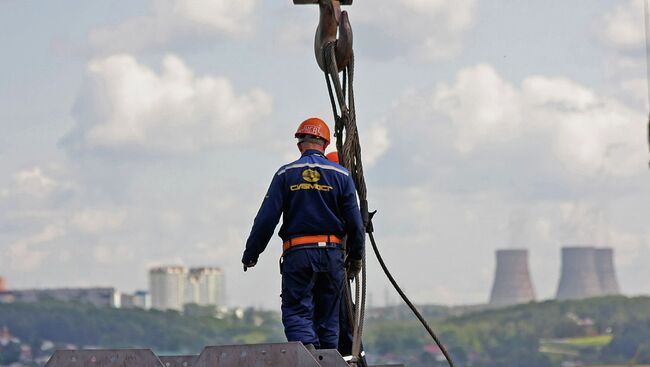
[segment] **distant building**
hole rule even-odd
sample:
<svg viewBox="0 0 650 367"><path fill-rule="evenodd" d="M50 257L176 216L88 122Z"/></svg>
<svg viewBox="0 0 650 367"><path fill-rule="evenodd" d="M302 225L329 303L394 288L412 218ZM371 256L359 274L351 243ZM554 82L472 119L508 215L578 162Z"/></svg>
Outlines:
<svg viewBox="0 0 650 367"><path fill-rule="evenodd" d="M161 310L173 310L182 311L185 300L185 287L187 275L187 269L182 266L163 266L150 269L149 274L149 288L151 296L151 308Z"/></svg>
<svg viewBox="0 0 650 367"><path fill-rule="evenodd" d="M609 248L596 248L589 246L577 246L575 247L566 247L562 248L562 258L561 275L556 296L557 300L579 299L609 295L615 295L620 293L615 270L613 258L613 249Z"/></svg>
<svg viewBox="0 0 650 367"><path fill-rule="evenodd" d="M531 302L535 300L535 294L530 275L528 264L528 251L525 249L504 249L496 251L496 269L489 304L498 307L518 304Z"/></svg>
<svg viewBox="0 0 650 367"><path fill-rule="evenodd" d="M121 308L132 308L151 309L151 298L148 291L137 291L132 294L121 294Z"/></svg>
<svg viewBox="0 0 650 367"><path fill-rule="evenodd" d="M4 303L19 302L31 303L52 300L67 302L74 302L91 304L98 307L120 307L120 295L115 288L61 288L59 289L38 289L16 290L6 291L0 292L0 302Z"/></svg>
<svg viewBox="0 0 650 367"><path fill-rule="evenodd" d="M149 274L151 308L162 310L173 310L182 311L185 304L194 304L202 306L223 306L225 302L224 295L224 275L222 269L215 267L202 267L192 268L188 270L182 266L164 266L150 269ZM129 304L134 301L128 299Z"/></svg>
<svg viewBox="0 0 650 367"><path fill-rule="evenodd" d="M145 309L150 309L151 307L151 297L149 292L145 291L136 291L133 295L133 303L135 307Z"/></svg>
<svg viewBox="0 0 650 367"><path fill-rule="evenodd" d="M222 306L224 303L224 290L223 273L220 268L210 267L191 268L186 281L185 296L185 303L192 303L204 306Z"/></svg>
<svg viewBox="0 0 650 367"><path fill-rule="evenodd" d="M120 307L123 308L135 308L134 303L134 299L133 295L124 293L123 292L120 296Z"/></svg>
<svg viewBox="0 0 650 367"><path fill-rule="evenodd" d="M601 294L605 296L610 295L616 295L620 294L620 290L617 279L614 263L614 254L612 248L596 248L594 253L596 265L596 269L601 290Z"/></svg>
<svg viewBox="0 0 650 367"><path fill-rule="evenodd" d="M6 283L4 278L2 277L0 277L0 292L6 291Z"/></svg>

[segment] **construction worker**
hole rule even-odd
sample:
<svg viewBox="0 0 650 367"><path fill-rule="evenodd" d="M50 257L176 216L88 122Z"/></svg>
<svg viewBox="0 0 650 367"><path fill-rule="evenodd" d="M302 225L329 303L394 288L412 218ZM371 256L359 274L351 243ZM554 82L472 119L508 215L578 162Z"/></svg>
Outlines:
<svg viewBox="0 0 650 367"><path fill-rule="evenodd" d="M281 261L282 285L282 319L287 341L299 341L306 345L312 344L316 349L337 349L339 334L339 314L344 277L344 265L352 275L359 272L364 250L364 228L358 206L354 183L349 173L345 168L326 159L323 152L330 142L330 132L325 122L317 118L309 118L301 123L295 134L301 158L280 168L275 174L254 222L242 259L245 271L256 264L259 256L266 248L282 213L283 221L279 234L283 242L283 253ZM348 256L345 260L341 243L343 236L347 236Z"/></svg>

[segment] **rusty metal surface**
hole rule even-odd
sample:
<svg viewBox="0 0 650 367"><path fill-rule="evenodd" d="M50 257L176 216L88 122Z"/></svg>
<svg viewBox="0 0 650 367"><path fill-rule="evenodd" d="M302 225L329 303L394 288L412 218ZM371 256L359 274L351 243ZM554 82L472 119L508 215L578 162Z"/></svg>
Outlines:
<svg viewBox="0 0 650 367"><path fill-rule="evenodd" d="M182 355L180 356L160 356L159 358L162 363L165 367L193 367L199 355Z"/></svg>
<svg viewBox="0 0 650 367"><path fill-rule="evenodd" d="M345 361L338 351L334 349L322 349L320 350L315 350L311 352L314 357L321 367L350 367Z"/></svg>
<svg viewBox="0 0 650 367"><path fill-rule="evenodd" d="M206 347L199 356L192 355L166 356L157 357L150 349L120 349L98 350L57 350L44 367L259 367L349 367L337 350L315 350L311 352L298 342L287 343L220 346ZM386 365L380 367L404 367L401 365Z"/></svg>
<svg viewBox="0 0 650 367"><path fill-rule="evenodd" d="M259 344L253 345L239 345L206 347L200 355L196 362L195 367L268 367L272 366L295 367L319 367L321 366L306 348L299 342L291 342L289 343Z"/></svg>
<svg viewBox="0 0 650 367"><path fill-rule="evenodd" d="M334 43L337 68L341 72L349 63L353 56L353 37L352 28L350 24L348 13L341 10L341 5L351 5L353 0L294 0L294 4L317 4L319 7L319 21L314 40L314 47L316 59L321 70L326 71L326 65L324 57L324 49L329 43Z"/></svg>
<svg viewBox="0 0 650 367"><path fill-rule="evenodd" d="M163 367L158 357L149 349L111 349L107 350L62 350L56 351L46 364L45 367Z"/></svg>

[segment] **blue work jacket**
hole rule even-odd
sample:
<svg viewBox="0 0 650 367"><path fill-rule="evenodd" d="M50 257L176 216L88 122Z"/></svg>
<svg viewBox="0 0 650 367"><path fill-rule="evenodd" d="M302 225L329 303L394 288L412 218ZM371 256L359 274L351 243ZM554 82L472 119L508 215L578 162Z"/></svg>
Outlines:
<svg viewBox="0 0 650 367"><path fill-rule="evenodd" d="M329 160L318 150L306 150L298 160L283 166L276 172L256 217L246 245L242 261L246 263L257 260L259 256L265 249L282 214L283 221L279 234L283 241L298 237L312 235L334 235L340 238L346 235L349 258L357 260L362 258L364 249L365 233L358 205L354 183L347 169Z"/></svg>

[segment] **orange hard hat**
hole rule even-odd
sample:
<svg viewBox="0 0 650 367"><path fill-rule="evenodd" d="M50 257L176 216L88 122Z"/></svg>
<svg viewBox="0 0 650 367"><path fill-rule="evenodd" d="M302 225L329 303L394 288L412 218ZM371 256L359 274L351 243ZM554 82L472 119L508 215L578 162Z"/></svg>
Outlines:
<svg viewBox="0 0 650 367"><path fill-rule="evenodd" d="M338 152L336 151L335 151L328 153L326 156L327 159L338 164L340 163L339 160Z"/></svg>
<svg viewBox="0 0 650 367"><path fill-rule="evenodd" d="M317 137L322 139L326 141L327 146L330 142L330 132L329 128L326 123L322 120L318 118L312 117L302 122L299 126L295 134L295 137L298 138L302 135L309 135Z"/></svg>

